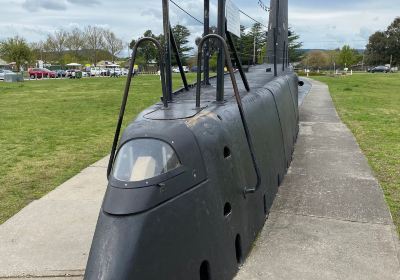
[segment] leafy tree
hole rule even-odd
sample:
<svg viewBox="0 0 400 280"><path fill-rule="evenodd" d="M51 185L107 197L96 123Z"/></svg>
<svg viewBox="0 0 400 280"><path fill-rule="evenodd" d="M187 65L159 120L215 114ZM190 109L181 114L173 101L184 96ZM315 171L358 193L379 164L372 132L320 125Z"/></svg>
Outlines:
<svg viewBox="0 0 400 280"><path fill-rule="evenodd" d="M25 39L17 36L14 37L0 42L0 55L5 59L9 61L15 62L18 70L22 67L20 66L26 63L31 61L32 55L31 51Z"/></svg>
<svg viewBox="0 0 400 280"><path fill-rule="evenodd" d="M177 24L172 28L172 32L175 38L176 44L182 60L182 63L185 64L188 56L188 52L190 52L193 48L186 45L189 43L189 38L191 34L188 28L182 25Z"/></svg>
<svg viewBox="0 0 400 280"><path fill-rule="evenodd" d="M389 61L391 55L393 60L392 63L397 64L400 62L400 17L397 17L391 24L387 29L386 33L388 46L388 51L387 55L389 59L389 60L386 61Z"/></svg>
<svg viewBox="0 0 400 280"><path fill-rule="evenodd" d="M366 47L365 57L367 64L373 65L386 64L390 62L391 56L393 60L392 63L397 66L400 62L400 17L397 17L388 27L386 31L382 32L380 31L376 32L370 36L369 41Z"/></svg>
<svg viewBox="0 0 400 280"><path fill-rule="evenodd" d="M302 56L302 54L300 50L302 48L303 44L303 43L299 41L300 37L299 35L294 32L290 27L289 30L288 43L289 61L292 62L297 62L301 60Z"/></svg>
<svg viewBox="0 0 400 280"><path fill-rule="evenodd" d="M388 41L385 33L383 32L378 31L371 35L369 39L369 43L367 44L366 51L366 62L371 65L377 65L387 60L388 54Z"/></svg>
<svg viewBox="0 0 400 280"><path fill-rule="evenodd" d="M355 64L358 63L360 58L356 50L351 48L349 45L344 45L340 51L339 56L339 64L345 67L350 67Z"/></svg>
<svg viewBox="0 0 400 280"><path fill-rule="evenodd" d="M214 53L218 52L219 46L219 45L218 41L214 40L210 40L208 41L209 47L209 53L211 57ZM217 27L215 26L211 26L210 29L210 34L217 34ZM202 37L198 37L195 39L195 43L197 47L198 46L200 42L201 38ZM204 37L204 34L203 35Z"/></svg>
<svg viewBox="0 0 400 280"><path fill-rule="evenodd" d="M158 61L158 53L156 48L152 43L148 42L145 42L141 44L142 45L138 48L137 55L137 60L136 60L138 64L147 64L154 60L154 61ZM160 38L153 34L151 30L146 30L141 38L146 37L151 37L156 39L160 39ZM133 48L137 41L136 40L132 40L129 47Z"/></svg>
<svg viewBox="0 0 400 280"><path fill-rule="evenodd" d="M261 23L255 23L251 28L250 32L249 33L250 38L253 39L252 50L251 54L252 54L253 63L256 64L260 63L263 61L259 61L259 57L258 55L261 51L262 47L266 44L266 32L263 32Z"/></svg>

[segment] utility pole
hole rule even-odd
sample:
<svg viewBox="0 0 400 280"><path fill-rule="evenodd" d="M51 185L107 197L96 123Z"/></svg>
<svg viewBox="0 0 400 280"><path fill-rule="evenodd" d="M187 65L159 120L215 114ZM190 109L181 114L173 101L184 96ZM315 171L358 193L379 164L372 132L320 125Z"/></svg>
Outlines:
<svg viewBox="0 0 400 280"><path fill-rule="evenodd" d="M390 58L390 64L389 69L390 67L389 72L392 68L392 63L393 55L391 55Z"/></svg>

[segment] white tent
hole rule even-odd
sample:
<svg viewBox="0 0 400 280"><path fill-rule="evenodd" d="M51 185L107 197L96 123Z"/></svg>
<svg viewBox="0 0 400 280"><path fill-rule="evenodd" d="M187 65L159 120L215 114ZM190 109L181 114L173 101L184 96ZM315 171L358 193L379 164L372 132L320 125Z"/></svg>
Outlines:
<svg viewBox="0 0 400 280"><path fill-rule="evenodd" d="M65 65L68 67L78 67L83 66L81 64L77 63L70 63Z"/></svg>

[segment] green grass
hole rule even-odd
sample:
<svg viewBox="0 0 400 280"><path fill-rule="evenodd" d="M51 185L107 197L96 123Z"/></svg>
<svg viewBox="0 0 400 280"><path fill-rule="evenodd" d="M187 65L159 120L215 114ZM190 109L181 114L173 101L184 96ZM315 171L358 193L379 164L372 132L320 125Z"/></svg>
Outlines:
<svg viewBox="0 0 400 280"><path fill-rule="evenodd" d="M341 118L348 126L355 136L360 146L367 158L372 168L384 191L385 197L390 209L395 224L400 234L400 74L377 74L357 74L352 76L340 77L315 77L315 79L328 84L335 105Z"/></svg>
<svg viewBox="0 0 400 280"><path fill-rule="evenodd" d="M30 202L41 197L86 167L109 153L119 111L125 79L103 78L94 79L29 81L18 84L0 83L0 224L16 213ZM161 88L158 76L140 76L133 79L133 90L128 101L125 119L125 124L145 108L160 100ZM174 75L174 85L179 88L181 84L179 75ZM193 74L189 74L188 78L192 82L196 79Z"/></svg>

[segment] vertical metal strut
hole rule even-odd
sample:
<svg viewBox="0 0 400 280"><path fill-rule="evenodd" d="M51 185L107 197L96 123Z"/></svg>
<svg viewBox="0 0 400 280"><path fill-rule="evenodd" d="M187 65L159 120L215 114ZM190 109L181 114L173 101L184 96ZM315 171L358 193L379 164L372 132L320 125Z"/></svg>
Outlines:
<svg viewBox="0 0 400 280"><path fill-rule="evenodd" d="M169 0L163 0L162 2L163 14L163 21L164 41L164 45L165 67L166 83L167 97L168 101L172 101L172 79L171 58L170 30L169 15Z"/></svg>
<svg viewBox="0 0 400 280"><path fill-rule="evenodd" d="M250 87L246 76L244 71L243 68L241 60L238 54L235 46L231 35L229 31L226 31L226 35L227 41L232 52L241 76L242 80L247 91L250 91Z"/></svg>
<svg viewBox="0 0 400 280"><path fill-rule="evenodd" d="M224 93L224 74L225 60L225 56L223 48L223 43L219 41L219 48L217 66L217 99L218 103L223 101ZM218 35L222 37L223 38L225 38L225 4L226 4L225 0L218 0Z"/></svg>
<svg viewBox="0 0 400 280"><path fill-rule="evenodd" d="M189 90L189 88L183 66L180 56L179 51L175 38L174 34L173 34L171 26L170 27L170 39L173 51L175 55L176 62L177 62L180 73L184 87L187 90Z"/></svg>
<svg viewBox="0 0 400 280"><path fill-rule="evenodd" d="M209 86L209 60L210 52L209 47L209 43L208 40L205 44L204 53L204 83ZM208 35L210 33L209 20L209 0L204 0L204 33L203 37L204 36Z"/></svg>
<svg viewBox="0 0 400 280"><path fill-rule="evenodd" d="M277 71L277 61L278 51L277 49L278 45L278 41L279 23L279 8L280 10L279 0L276 0L276 7L275 5L276 11L276 21L274 31L274 75L276 76L278 75Z"/></svg>

